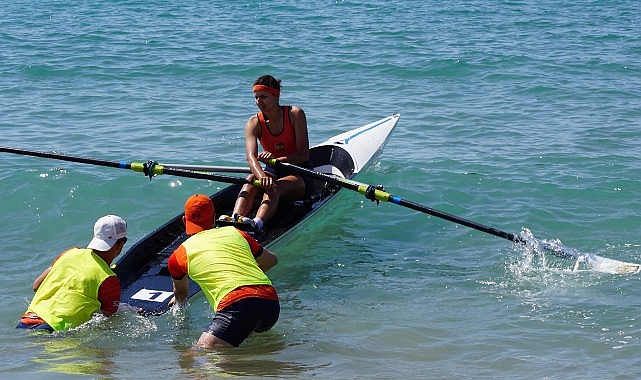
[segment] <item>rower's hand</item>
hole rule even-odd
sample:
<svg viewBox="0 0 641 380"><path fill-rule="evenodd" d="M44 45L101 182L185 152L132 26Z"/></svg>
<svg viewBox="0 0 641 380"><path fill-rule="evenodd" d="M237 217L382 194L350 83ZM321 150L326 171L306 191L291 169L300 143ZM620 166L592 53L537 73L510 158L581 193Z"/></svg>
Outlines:
<svg viewBox="0 0 641 380"><path fill-rule="evenodd" d="M265 175L259 180L260 182L260 186L265 189L268 189L274 186L275 185L274 182L273 178L269 175Z"/></svg>
<svg viewBox="0 0 641 380"><path fill-rule="evenodd" d="M258 160L263 163L268 164L270 160L275 158L272 153L267 151L262 151L257 157Z"/></svg>
<svg viewBox="0 0 641 380"><path fill-rule="evenodd" d="M263 177L259 178L260 186L265 189L271 188L275 185L273 177L263 172ZM259 161L268 165L275 159L272 153L267 151L263 151L256 157Z"/></svg>

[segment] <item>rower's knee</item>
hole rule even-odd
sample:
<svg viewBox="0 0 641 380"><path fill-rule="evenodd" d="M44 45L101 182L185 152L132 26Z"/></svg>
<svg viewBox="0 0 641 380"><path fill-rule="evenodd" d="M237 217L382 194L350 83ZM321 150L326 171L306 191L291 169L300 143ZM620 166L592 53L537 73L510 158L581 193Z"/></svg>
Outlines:
<svg viewBox="0 0 641 380"><path fill-rule="evenodd" d="M263 206L269 207L271 203L271 200L269 199L264 199L260 202L260 206L261 206L265 205Z"/></svg>
<svg viewBox="0 0 641 380"><path fill-rule="evenodd" d="M251 193L247 191L243 190L241 190L238 195L238 196L243 198L247 198L251 196Z"/></svg>
<svg viewBox="0 0 641 380"><path fill-rule="evenodd" d="M255 195L258 189L254 186L250 186L244 185L239 193L240 198L241 197L245 197L246 198L251 197Z"/></svg>

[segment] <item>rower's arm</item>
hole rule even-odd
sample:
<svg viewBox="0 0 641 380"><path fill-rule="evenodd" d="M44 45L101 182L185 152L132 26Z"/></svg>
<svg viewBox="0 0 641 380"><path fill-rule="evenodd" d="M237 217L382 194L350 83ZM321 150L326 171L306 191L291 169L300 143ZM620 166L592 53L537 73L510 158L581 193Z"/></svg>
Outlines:
<svg viewBox="0 0 641 380"><path fill-rule="evenodd" d="M40 286L52 268L51 266L47 268L34 280L34 282L32 286L34 292L37 291Z"/></svg>
<svg viewBox="0 0 641 380"><path fill-rule="evenodd" d="M278 264L278 259L276 255L272 252L265 248L263 248L261 255L256 258L259 267L264 273L273 267Z"/></svg>
<svg viewBox="0 0 641 380"><path fill-rule="evenodd" d="M173 284L174 295L173 299L169 303L170 306L174 304L174 303L183 304L187 302L188 293L189 291L189 287L188 276L184 275L181 279L172 278Z"/></svg>

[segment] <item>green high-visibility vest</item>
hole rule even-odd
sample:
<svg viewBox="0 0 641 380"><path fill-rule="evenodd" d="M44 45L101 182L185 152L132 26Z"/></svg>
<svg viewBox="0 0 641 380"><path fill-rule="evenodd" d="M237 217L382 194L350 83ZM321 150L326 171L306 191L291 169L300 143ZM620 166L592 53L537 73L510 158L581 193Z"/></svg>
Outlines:
<svg viewBox="0 0 641 380"><path fill-rule="evenodd" d="M101 304L98 300L98 291L101 284L110 276L115 276L115 274L103 259L98 256L90 249L72 248L60 256L54 263L51 270L39 287L27 311L35 313L57 331L66 330L76 327L90 320L93 314L100 309Z"/></svg>
<svg viewBox="0 0 641 380"><path fill-rule="evenodd" d="M206 296L213 310L217 310L218 305L222 298L231 291L241 286L252 285L272 285L271 281L259 267L252 253L248 241L233 227L229 226L202 231L192 236L182 243L186 251L189 277L198 284Z"/></svg>

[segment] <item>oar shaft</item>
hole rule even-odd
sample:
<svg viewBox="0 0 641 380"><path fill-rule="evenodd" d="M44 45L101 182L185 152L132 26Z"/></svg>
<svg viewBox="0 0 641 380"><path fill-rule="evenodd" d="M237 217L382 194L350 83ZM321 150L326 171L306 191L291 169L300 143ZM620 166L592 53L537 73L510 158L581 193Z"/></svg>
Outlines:
<svg viewBox="0 0 641 380"><path fill-rule="evenodd" d="M166 168L159 165L155 167L161 166L158 170L153 170L153 174L161 174L177 176L198 179L204 179L228 183L240 184L244 184L249 183L256 185L261 183L258 181L253 182L244 178L227 176L208 173L185 170Z"/></svg>
<svg viewBox="0 0 641 380"><path fill-rule="evenodd" d="M336 177L291 164L273 160L270 164L283 166L295 172L311 176L358 192L366 196L368 199L394 203L417 211L425 213L450 221L514 242L522 243L525 241L514 234L503 231L487 226L462 218L413 202L398 197L369 185L357 183L357 182Z"/></svg>
<svg viewBox="0 0 641 380"><path fill-rule="evenodd" d="M483 232L515 242L521 243L524 241L514 234L503 231L487 226L444 212L422 205L396 197L391 197L390 202L395 203L408 208L435 216L440 218L466 226Z"/></svg>
<svg viewBox="0 0 641 380"><path fill-rule="evenodd" d="M204 179L228 183L242 184L249 183L257 186L261 185L259 181L250 181L244 178L235 177L177 169L165 168L161 165L150 162L150 163L131 162L133 163L108 161L79 157L41 152L4 147L0 147L0 152L31 156L94 165L117 168L128 169L136 172L140 172L150 176L163 174L198 179Z"/></svg>
<svg viewBox="0 0 641 380"><path fill-rule="evenodd" d="M120 168L131 169L131 165L127 163L121 162L115 162L92 159L72 156L55 154L51 153L33 151L4 147L0 147L0 152L31 156L37 157L54 159L66 161L73 162L102 166Z"/></svg>
<svg viewBox="0 0 641 380"><path fill-rule="evenodd" d="M421 212L463 225L483 232L515 242L522 243L522 239L514 234L503 231L487 226L441 211L395 196L382 190L373 188L367 185L360 185L357 191L370 199L393 203Z"/></svg>
<svg viewBox="0 0 641 380"><path fill-rule="evenodd" d="M272 159L269 161L269 165L280 166L287 168L297 173L309 175L318 179L320 179L330 183L336 184L342 187L350 189L350 190L359 191L360 184L348 180L312 170L294 165L292 164L283 162L276 159Z"/></svg>
<svg viewBox="0 0 641 380"><path fill-rule="evenodd" d="M159 165L161 165L165 168L196 171L211 172L217 172L240 173L251 173L251 170L247 167L221 166L199 165L172 164L164 163Z"/></svg>
<svg viewBox="0 0 641 380"><path fill-rule="evenodd" d="M478 223L410 201L394 195L370 185L364 184L330 175L276 160L272 160L269 164L283 166L299 174L307 175L356 191L372 201L377 201L394 203L398 205L456 223L460 224L467 227L517 243L524 244L528 242L520 236ZM572 258L576 259L579 255L571 250L564 249L547 243L540 243L541 247L562 258Z"/></svg>

